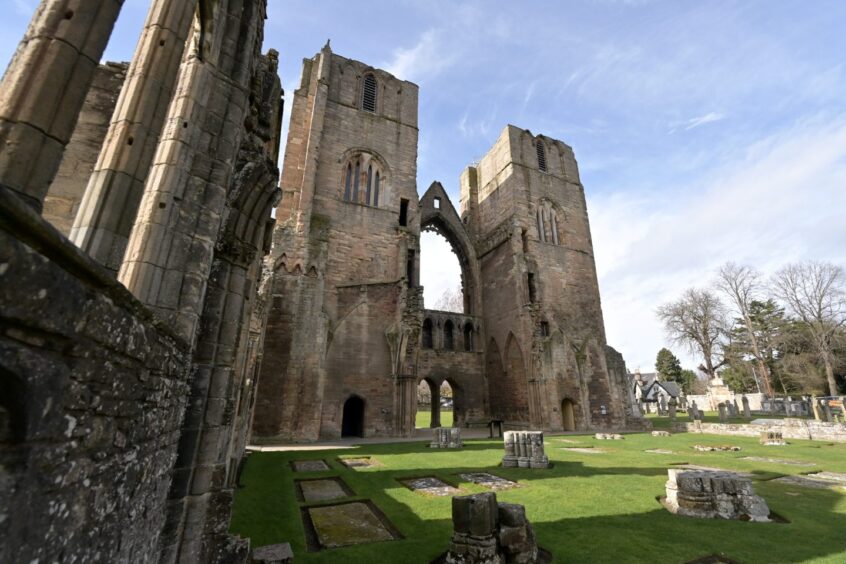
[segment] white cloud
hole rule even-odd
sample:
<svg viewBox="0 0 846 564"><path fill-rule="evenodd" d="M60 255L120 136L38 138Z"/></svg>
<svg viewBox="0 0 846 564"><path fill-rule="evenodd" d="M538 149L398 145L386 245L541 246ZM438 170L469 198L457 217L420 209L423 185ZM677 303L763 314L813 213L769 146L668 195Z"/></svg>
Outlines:
<svg viewBox="0 0 846 564"><path fill-rule="evenodd" d="M679 186L638 198L623 190L589 200L596 256L609 344L622 351L631 368L651 368L658 349L668 344L654 312L657 306L677 297L685 287L709 285L716 267L728 260L750 264L768 273L787 262L814 258L846 265L846 220L846 114L833 119L818 116L748 146L723 150L738 156L715 167L707 179L687 186ZM695 361L689 356L681 355L689 366Z"/></svg>
<svg viewBox="0 0 846 564"><path fill-rule="evenodd" d="M30 16L34 13L37 2L36 0L13 0L14 7L19 13L23 15Z"/></svg>
<svg viewBox="0 0 846 564"><path fill-rule="evenodd" d="M455 54L443 48L447 45L443 37L443 31L436 29L430 29L422 33L416 44L409 48L398 48L394 50L392 60L383 67L390 73L401 79L419 83L438 74L453 64L456 60Z"/></svg>
<svg viewBox="0 0 846 564"><path fill-rule="evenodd" d="M710 113L688 120L684 130L690 130L705 124L723 120L726 116L720 113L716 112L710 112Z"/></svg>
<svg viewBox="0 0 846 564"><path fill-rule="evenodd" d="M452 290L461 285L461 272L458 260L447 240L438 233L423 231L420 238L420 283L424 288L424 303L426 308L433 308L438 299L448 290Z"/></svg>

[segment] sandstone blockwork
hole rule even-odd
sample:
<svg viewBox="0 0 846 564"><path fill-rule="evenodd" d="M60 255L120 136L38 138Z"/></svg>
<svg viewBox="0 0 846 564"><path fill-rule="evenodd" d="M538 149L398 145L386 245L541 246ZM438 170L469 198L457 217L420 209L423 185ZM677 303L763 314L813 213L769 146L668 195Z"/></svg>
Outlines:
<svg viewBox="0 0 846 564"><path fill-rule="evenodd" d="M268 285L269 312L253 429L256 435L306 441L353 436L410 436L414 431L418 384L425 380L434 392L446 381L452 389L455 426L476 426L499 420L516 429L581 430L626 427L636 419L626 390L623 358L606 344L585 197L573 151L562 142L509 125L478 164L465 169L460 181L460 210L437 181L419 198L416 185L418 87L376 68L336 55L328 46L304 63L302 81L294 95L271 258L272 278ZM425 309L420 284L420 232L430 230L441 234L449 241L460 263L464 306L462 314Z"/></svg>
<svg viewBox="0 0 846 564"><path fill-rule="evenodd" d="M124 0L42 0L0 86L0 338L0 562L247 562L250 541L228 535L232 498L249 433L267 309L261 299L264 258L269 251L273 208L278 202L282 92L276 51L262 52L266 0L153 0L132 63L98 65Z"/></svg>

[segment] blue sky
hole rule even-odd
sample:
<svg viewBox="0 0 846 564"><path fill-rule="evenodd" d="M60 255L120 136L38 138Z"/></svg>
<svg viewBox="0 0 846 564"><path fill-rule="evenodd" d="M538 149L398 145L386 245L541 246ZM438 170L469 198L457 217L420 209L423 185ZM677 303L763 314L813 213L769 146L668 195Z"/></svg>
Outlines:
<svg viewBox="0 0 846 564"><path fill-rule="evenodd" d="M717 266L728 260L749 262L768 274L783 263L812 257L846 265L846 35L846 2L836 0L770 1L572 0L564 2L510 1L367 1L271 0L264 44L280 51L282 81L289 93L298 82L302 58L315 54L329 37L336 53L381 67L420 85L420 134L418 187L421 192L434 180L440 180L456 201L460 171L487 151L504 125L510 123L560 139L574 147L587 195L609 343L623 352L630 368L652 369L656 352L667 341L654 315L655 306L674 298L688 285L708 285ZM149 0L127 0L106 59L130 59ZM0 22L0 64L9 60L37 1L5 0L13 5ZM435 295L454 272L436 238L425 239L422 283ZM686 365L693 361L676 348Z"/></svg>

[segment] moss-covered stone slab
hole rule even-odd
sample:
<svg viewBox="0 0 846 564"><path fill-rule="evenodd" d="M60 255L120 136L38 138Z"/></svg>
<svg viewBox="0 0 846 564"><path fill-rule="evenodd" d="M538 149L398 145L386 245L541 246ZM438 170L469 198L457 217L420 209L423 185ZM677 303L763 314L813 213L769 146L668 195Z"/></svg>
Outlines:
<svg viewBox="0 0 846 564"><path fill-rule="evenodd" d="M383 516L377 514L373 505L365 501L306 508L306 512L315 535L317 544L316 549L334 548L374 542L394 540L396 536L383 521Z"/></svg>
<svg viewBox="0 0 846 564"><path fill-rule="evenodd" d="M376 459L369 457L349 457L338 459L342 464L351 469L363 469L381 466L383 465Z"/></svg>
<svg viewBox="0 0 846 564"><path fill-rule="evenodd" d="M433 476L427 476L423 477L402 479L398 481L413 491L427 495L438 496L449 496L461 493L459 489Z"/></svg>
<svg viewBox="0 0 846 564"><path fill-rule="evenodd" d="M475 473L464 473L459 475L462 479L485 487L495 491L505 490L520 487L517 483L489 473L481 472L477 472Z"/></svg>
<svg viewBox="0 0 846 564"><path fill-rule="evenodd" d="M323 460L296 460L291 462L291 466L294 472L312 472L327 471L331 470L330 466Z"/></svg>
<svg viewBox="0 0 846 564"><path fill-rule="evenodd" d="M743 457L742 456L741 460L745 460L759 462L775 463L778 464L800 466L816 466L815 463L800 461L776 458L763 457L751 456Z"/></svg>
<svg viewBox="0 0 846 564"><path fill-rule="evenodd" d="M339 499L352 496L354 494L341 478L332 478L309 480L298 480L296 484L301 501L310 502L327 501Z"/></svg>

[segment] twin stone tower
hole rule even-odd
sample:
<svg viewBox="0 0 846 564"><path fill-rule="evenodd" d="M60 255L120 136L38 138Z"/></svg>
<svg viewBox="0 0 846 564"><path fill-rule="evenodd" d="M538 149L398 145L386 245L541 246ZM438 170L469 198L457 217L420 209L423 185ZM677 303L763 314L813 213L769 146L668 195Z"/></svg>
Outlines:
<svg viewBox="0 0 846 564"><path fill-rule="evenodd" d="M380 70L333 53L328 45L313 58L305 60L301 82L294 94L270 261L267 322L253 424L253 435L303 441L351 436L410 436L414 431L418 384L424 379L433 388L433 426L439 424L437 392L444 380L452 386L456 426L484 425L498 419L513 428L559 430L622 428L634 424L621 355L607 347L584 191L572 148L563 142L508 125L482 160L461 173L458 209L441 184L434 181L422 197L417 197L418 87ZM426 309L420 279L420 231L433 230L445 237L459 259L464 307L462 314Z"/></svg>

